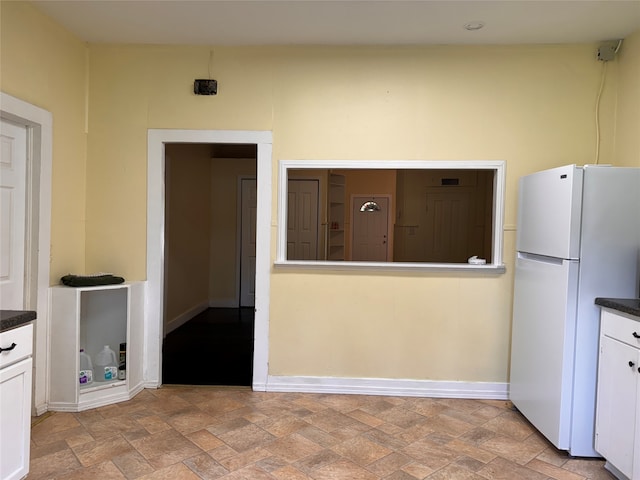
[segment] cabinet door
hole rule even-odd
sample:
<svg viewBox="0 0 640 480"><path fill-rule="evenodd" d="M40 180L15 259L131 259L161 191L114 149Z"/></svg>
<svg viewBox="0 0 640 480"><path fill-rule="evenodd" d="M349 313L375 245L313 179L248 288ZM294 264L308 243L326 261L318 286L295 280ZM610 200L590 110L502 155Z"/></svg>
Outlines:
<svg viewBox="0 0 640 480"><path fill-rule="evenodd" d="M632 478L637 407L638 373L638 366L639 354L637 349L606 336L601 339L600 349L598 383L598 394L595 447L597 451L626 476Z"/></svg>
<svg viewBox="0 0 640 480"><path fill-rule="evenodd" d="M0 370L0 410L2 417L2 427L0 431L0 479L5 480L21 479L27 475L29 464L30 438L31 392L32 359L30 357L15 364Z"/></svg>

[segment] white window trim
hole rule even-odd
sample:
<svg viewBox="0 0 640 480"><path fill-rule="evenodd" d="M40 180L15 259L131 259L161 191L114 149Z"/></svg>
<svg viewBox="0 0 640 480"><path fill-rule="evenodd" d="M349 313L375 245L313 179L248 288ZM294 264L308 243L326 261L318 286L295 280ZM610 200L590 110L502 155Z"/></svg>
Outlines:
<svg viewBox="0 0 640 480"><path fill-rule="evenodd" d="M278 211L277 238L275 268L353 270L440 271L453 271L487 273L504 273L503 250L505 175L506 165L504 161L415 161L397 160L393 161L363 160L279 160L278 196ZM332 261L303 261L286 259L286 228L287 188L288 170L296 170L305 169L425 169L492 170L496 172L494 179L494 194L492 240L493 262L483 265L476 265L457 263L370 262Z"/></svg>

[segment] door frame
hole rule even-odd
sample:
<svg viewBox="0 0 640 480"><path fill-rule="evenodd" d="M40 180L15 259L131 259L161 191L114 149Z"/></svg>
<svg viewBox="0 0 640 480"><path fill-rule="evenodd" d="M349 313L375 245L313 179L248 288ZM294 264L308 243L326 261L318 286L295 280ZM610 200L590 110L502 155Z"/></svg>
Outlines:
<svg viewBox="0 0 640 480"><path fill-rule="evenodd" d="M392 195L388 194L365 194L355 193L350 195L349 227L350 231L349 240L348 258L353 258L354 230L353 214L354 206L354 199L357 197L386 198L388 203L387 204L388 209L387 214L387 244L386 251L387 262L393 261L392 251L393 253L393 240L390 226L393 225L393 220L394 216L392 212Z"/></svg>
<svg viewBox="0 0 640 480"><path fill-rule="evenodd" d="M147 282L146 295L143 375L145 387L155 388L161 385L162 358L164 265L165 252L164 237L165 211L165 182L165 143L212 143L257 144L257 219L255 324L254 329L253 390L266 391L268 364L269 311L272 198L272 131L149 129L147 141Z"/></svg>
<svg viewBox="0 0 640 480"><path fill-rule="evenodd" d="M26 207L27 229L25 268L25 309L36 310L38 318L35 322L33 403L37 416L47 411L49 368L48 334L49 330L49 314L48 310L50 277L51 221L52 138L52 114L48 111L0 91L0 117L27 128L27 203Z"/></svg>

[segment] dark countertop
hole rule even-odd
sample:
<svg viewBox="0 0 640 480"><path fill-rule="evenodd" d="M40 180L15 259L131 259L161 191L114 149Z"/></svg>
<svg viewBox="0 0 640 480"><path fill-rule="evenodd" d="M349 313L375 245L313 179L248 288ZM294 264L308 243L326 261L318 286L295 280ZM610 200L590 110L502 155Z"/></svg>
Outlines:
<svg viewBox="0 0 640 480"><path fill-rule="evenodd" d="M607 298L596 298L595 303L600 306L605 307L622 312L632 315L640 317L640 299L629 299Z"/></svg>
<svg viewBox="0 0 640 480"><path fill-rule="evenodd" d="M35 320L37 315L35 311L22 311L4 310L0 310L0 333L22 325Z"/></svg>

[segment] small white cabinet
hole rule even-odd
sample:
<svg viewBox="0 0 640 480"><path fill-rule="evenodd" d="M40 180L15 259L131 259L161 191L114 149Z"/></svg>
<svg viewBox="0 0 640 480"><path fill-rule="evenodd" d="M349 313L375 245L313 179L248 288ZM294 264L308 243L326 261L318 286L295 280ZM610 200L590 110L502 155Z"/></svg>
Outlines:
<svg viewBox="0 0 640 480"><path fill-rule="evenodd" d="M607 468L620 479L640 480L640 318L604 308L601 314L601 327L598 378L595 449L607 460Z"/></svg>
<svg viewBox="0 0 640 480"><path fill-rule="evenodd" d="M24 478L29 470L32 369L32 348L33 328L32 324L29 324L0 333L0 347L8 349L0 354L0 413L1 417L0 440L0 480L16 480Z"/></svg>
<svg viewBox="0 0 640 480"><path fill-rule="evenodd" d="M49 377L50 381L50 391L49 410L66 411L80 411L130 399L143 388L142 367L143 329L143 284L138 282L92 287L78 287L56 286L51 288L51 332L50 341L51 357ZM82 386L79 381L80 360L79 351L84 349L94 362L97 354L106 344L118 355L122 343L126 344L126 370L125 379L115 379L107 381L98 381L94 366L94 382Z"/></svg>

